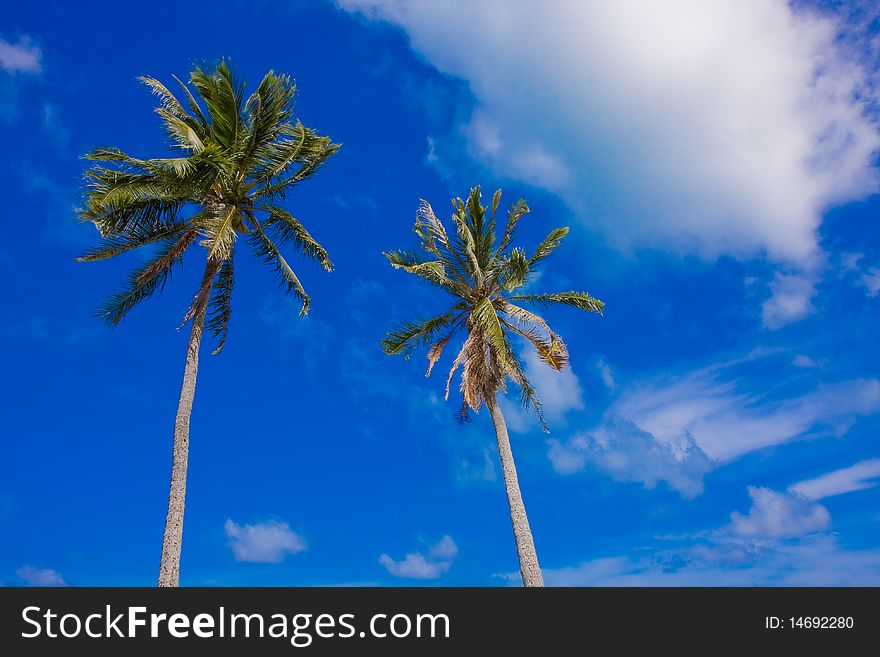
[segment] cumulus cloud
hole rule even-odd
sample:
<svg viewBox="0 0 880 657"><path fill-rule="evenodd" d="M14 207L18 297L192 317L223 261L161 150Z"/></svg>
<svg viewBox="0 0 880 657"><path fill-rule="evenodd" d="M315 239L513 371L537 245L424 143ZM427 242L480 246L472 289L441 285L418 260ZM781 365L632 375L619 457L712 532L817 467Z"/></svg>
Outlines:
<svg viewBox="0 0 880 657"><path fill-rule="evenodd" d="M287 523L276 521L268 521L260 523L240 525L229 519L224 524L225 534L236 561L260 563L280 563L287 554L297 554L307 549L307 544L303 538L291 530Z"/></svg>
<svg viewBox="0 0 880 657"><path fill-rule="evenodd" d="M749 486L747 490L753 504L747 514L731 513L731 530L735 535L749 537L765 537L778 538L799 536L827 529L831 520L830 514L825 507L810 500L796 492L781 492L766 488Z"/></svg>
<svg viewBox="0 0 880 657"><path fill-rule="evenodd" d="M875 487L880 481L880 459L876 458L862 461L852 466L834 471L815 478L797 483L789 488L807 499L816 500Z"/></svg>
<svg viewBox="0 0 880 657"><path fill-rule="evenodd" d="M452 538L448 535L444 535L440 541L429 547L426 553L420 552L412 552L407 554L404 559L398 561L393 559L390 555L383 553L379 558L379 563L384 566L389 573L396 577L412 579L436 579L448 572L454 559L458 553L458 549Z"/></svg>
<svg viewBox="0 0 880 657"><path fill-rule="evenodd" d="M16 44L0 38L0 68L9 73L30 73L35 74L41 72L41 51L38 47L31 45L30 39L26 37L20 37Z"/></svg>
<svg viewBox="0 0 880 657"><path fill-rule="evenodd" d="M61 574L54 570L37 568L30 565L24 565L16 571L16 575L28 586L39 587L63 587L67 585Z"/></svg>
<svg viewBox="0 0 880 657"><path fill-rule="evenodd" d="M711 258L725 252L742 258L767 254L774 261L810 268L817 252L817 230L823 210L836 203L865 196L878 188L872 159L880 144L877 126L865 114L874 97L866 74L835 41L842 27L815 12L778 0L763 2L680 0L663 2L576 0L535 3L502 1L428 0L414 4L399 0L339 0L341 7L401 26L415 50L443 72L466 80L476 100L474 113L461 131L473 156L500 174L558 192L590 227L600 229L619 247L658 246ZM807 311L803 281L777 280L785 297L766 310L771 323Z"/></svg>
<svg viewBox="0 0 880 657"><path fill-rule="evenodd" d="M703 492L703 476L716 466L689 436L684 435L674 442L666 443L658 441L652 436L631 423L619 419L607 423L594 432L579 434L563 443L552 439L548 441L548 455L556 472L565 475L580 471L589 465L600 470L616 481L642 483L648 490L653 488L662 481L686 498L693 498Z"/></svg>

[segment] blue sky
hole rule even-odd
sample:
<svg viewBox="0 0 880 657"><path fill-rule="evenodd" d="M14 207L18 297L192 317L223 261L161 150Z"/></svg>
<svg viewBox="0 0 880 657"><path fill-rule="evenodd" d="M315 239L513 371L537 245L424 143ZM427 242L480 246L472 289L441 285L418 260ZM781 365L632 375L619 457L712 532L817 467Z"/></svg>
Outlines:
<svg viewBox="0 0 880 657"><path fill-rule="evenodd" d="M662 12L644 3L529 3L479 3L348 0L336 3L262 1L194 4L183 21L174 3L155 2L146 13L116 2L47 3L6 7L0 33L0 124L6 229L0 249L0 324L4 431L0 476L0 581L4 584L151 585L155 582L167 497L171 441L186 335L175 330L200 276L199 263L188 259L161 297L139 308L115 331L92 314L142 255L87 266L73 261L96 239L94 228L74 221L85 151L107 143L139 155L158 155L164 147L152 97L135 77L185 75L192 61L229 56L242 76L254 83L269 67L296 77L302 121L344 144L320 174L289 197L288 207L328 249L337 269L330 275L303 261L295 267L314 301L308 319L300 320L264 266L240 259L229 343L221 356L203 358L193 418L182 585L503 585L516 581L517 563L491 425L485 412L461 427L442 397L443 373L425 380L422 356L409 361L384 357L377 342L394 322L443 307L443 297L390 268L380 252L414 245L410 230L420 197L442 214L474 184L503 189L505 206L524 196L532 208L519 237L530 246L559 224L573 228L534 286L550 290L584 288L607 303L604 318L554 308L545 313L571 349L572 368L558 375L526 359L548 411L549 435L511 401L504 404L536 545L548 584L880 584L880 354L873 344L880 322L880 187L878 183L878 16L866 3L665 3Z"/></svg>

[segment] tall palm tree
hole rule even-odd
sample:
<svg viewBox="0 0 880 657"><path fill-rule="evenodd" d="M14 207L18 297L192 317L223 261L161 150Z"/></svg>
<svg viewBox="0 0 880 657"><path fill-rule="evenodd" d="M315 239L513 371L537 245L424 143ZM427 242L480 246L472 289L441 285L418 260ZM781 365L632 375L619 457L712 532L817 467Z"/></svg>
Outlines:
<svg viewBox="0 0 880 657"><path fill-rule="evenodd" d="M235 78L226 60L211 68L196 66L189 76L196 95L177 78L186 107L158 80L148 77L139 78L161 100L157 110L177 157L140 159L113 148L98 148L84 157L95 162L86 173L85 201L78 218L95 223L104 241L78 260L96 261L149 245L156 247L146 264L132 273L125 288L109 299L98 314L115 327L134 306L164 288L174 267L194 245L203 247L204 275L181 324L192 323L174 432L171 484L158 581L159 586L178 586L182 540L191 413L195 390L202 333L206 326L216 340L215 355L221 351L226 341L230 316L236 244L241 236L259 260L275 268L285 294L292 294L301 304L300 316L307 314L310 298L278 247L286 242L330 272L332 265L326 251L288 211L277 205L297 184L312 176L340 146L294 120L295 83L287 76L268 72L252 95L245 97L245 85Z"/></svg>
<svg viewBox="0 0 880 657"><path fill-rule="evenodd" d="M424 254L398 250L384 254L395 268L402 269L450 293L456 303L443 314L402 324L381 341L385 353L410 356L417 347L427 346L428 376L447 345L457 333L463 334L463 344L451 366L446 385L446 399L456 370L461 367L460 389L463 397L460 417L467 420L469 408L477 412L485 403L493 420L524 586L543 586L543 580L519 485L505 421L497 399L509 379L520 389L522 403L535 409L546 431L540 402L511 343L511 336L522 338L534 347L541 361L559 372L569 363L566 345L541 317L520 304L563 304L601 315L604 303L584 292L522 293L531 271L557 247L568 232L568 228L554 228L529 257L522 248L512 246L517 224L530 210L523 199L510 207L502 237L497 241L495 216L501 199L501 189L494 194L489 215L477 187L472 189L466 202L459 198L453 199L455 233L449 234L426 201L421 202L414 229Z"/></svg>

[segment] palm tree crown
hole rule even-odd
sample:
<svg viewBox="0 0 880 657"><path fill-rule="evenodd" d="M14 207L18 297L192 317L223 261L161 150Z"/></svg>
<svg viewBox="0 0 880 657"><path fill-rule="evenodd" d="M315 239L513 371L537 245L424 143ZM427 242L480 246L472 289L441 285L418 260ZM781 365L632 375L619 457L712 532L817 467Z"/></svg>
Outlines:
<svg viewBox="0 0 880 657"><path fill-rule="evenodd" d="M233 281L233 259L237 238L243 235L257 257L277 271L285 293L291 293L301 302L301 315L307 312L311 300L278 247L287 242L329 271L333 268L326 251L290 213L277 205L296 184L310 177L340 147L293 119L295 84L288 76L268 72L255 91L246 98L244 84L237 81L225 60L209 71L198 65L189 76L197 96L178 78L186 107L158 80L148 77L140 78L161 100L157 110L177 157L140 159L113 148L98 148L85 157L96 162L86 173L86 200L78 218L95 223L104 241L78 260L87 261L105 259L148 244L160 247L150 260L131 275L126 287L108 300L98 313L114 326L137 304L165 286L173 267L197 241L208 252L205 279L184 319L185 324L210 295L210 310L207 327L216 338L218 353L226 341Z"/></svg>
<svg viewBox="0 0 880 657"><path fill-rule="evenodd" d="M446 383L446 399L456 370L461 367L462 418L466 420L468 408L478 411L483 403L493 403L498 392L505 389L508 377L520 388L523 404L533 406L546 430L540 402L511 343L511 335L517 335L532 344L541 360L555 370L561 370L568 362L567 348L561 337L541 317L519 304L563 304L601 315L604 303L584 292L528 293L517 292L529 281L529 274L561 243L569 228L554 228L529 257L522 248L513 246L517 224L530 210L522 199L509 209L503 234L497 239L495 218L501 197L501 190L495 191L490 208L481 204L480 189L477 185L466 200L453 199L454 212L451 217L456 231L448 233L427 202L423 200L417 214L414 230L425 254L399 250L385 253L393 267L402 269L446 291L456 299L453 307L443 314L402 324L390 333L382 343L385 353L409 356L419 346L428 346L428 376L453 336L461 330L467 335L451 367Z"/></svg>

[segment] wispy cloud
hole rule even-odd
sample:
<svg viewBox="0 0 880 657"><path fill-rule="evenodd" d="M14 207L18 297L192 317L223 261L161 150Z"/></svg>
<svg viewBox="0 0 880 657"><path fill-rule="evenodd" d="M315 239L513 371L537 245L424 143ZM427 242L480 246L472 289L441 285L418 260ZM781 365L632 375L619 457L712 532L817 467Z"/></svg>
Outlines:
<svg viewBox="0 0 880 657"><path fill-rule="evenodd" d="M876 458L862 461L852 466L836 470L812 479L803 481L791 486L791 490L809 499L816 500L871 488L880 484L880 459Z"/></svg>
<svg viewBox="0 0 880 657"><path fill-rule="evenodd" d="M29 565L24 565L16 571L16 575L28 586L39 587L63 587L67 585L62 576L56 570L39 568Z"/></svg>
<svg viewBox="0 0 880 657"><path fill-rule="evenodd" d="M855 379L814 385L788 394L768 393L767 380L757 380L747 375L743 365L759 365L773 355L752 355L745 359L700 369L678 376L667 376L632 382L624 386L597 426L574 434L566 440L548 440L548 456L557 472L570 475L592 466L619 481L642 482L648 489L662 481L688 498L702 493L702 476L720 465L755 451L813 435L843 435L857 418L880 411L880 381L873 379Z"/></svg>
<svg viewBox="0 0 880 657"><path fill-rule="evenodd" d="M617 385L613 369L605 360L600 358L596 363L596 367L603 383L610 390L616 389Z"/></svg>
<svg viewBox="0 0 880 657"><path fill-rule="evenodd" d="M819 535L788 541L759 541L744 539L729 539L713 543L698 542L682 548L641 551L629 554L588 560L572 567L544 569L545 582L550 586L868 586L880 584L880 549L857 550L845 549L831 536Z"/></svg>
<svg viewBox="0 0 880 657"><path fill-rule="evenodd" d="M39 74L42 69L41 63L42 55L40 48L32 44L28 37L24 36L18 39L16 43L12 43L0 37L0 68L9 73L22 73Z"/></svg>
<svg viewBox="0 0 880 657"><path fill-rule="evenodd" d="M615 405L614 412L629 420L666 444L674 444L687 435L712 459L719 462L729 461L749 452L791 441L822 425L837 433L845 432L856 416L872 414L880 410L880 381L873 379L857 379L821 385L800 395L779 399L745 389L744 381L731 376L731 371L711 368L678 377L665 377L629 388Z"/></svg>
<svg viewBox="0 0 880 657"><path fill-rule="evenodd" d="M395 560L387 554L380 555L379 562L392 575L396 577L414 579L436 579L448 572L454 559L458 553L458 549L452 538L448 535L444 535L440 541L429 547L426 553L420 551L408 553L402 560Z"/></svg>
<svg viewBox="0 0 880 657"><path fill-rule="evenodd" d="M224 530L236 561L259 563L279 563L289 554L295 554L305 551L307 547L306 541L300 536L291 530L287 523L272 520L260 523L240 525L229 519L224 523Z"/></svg>

